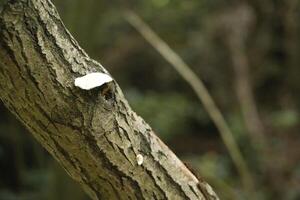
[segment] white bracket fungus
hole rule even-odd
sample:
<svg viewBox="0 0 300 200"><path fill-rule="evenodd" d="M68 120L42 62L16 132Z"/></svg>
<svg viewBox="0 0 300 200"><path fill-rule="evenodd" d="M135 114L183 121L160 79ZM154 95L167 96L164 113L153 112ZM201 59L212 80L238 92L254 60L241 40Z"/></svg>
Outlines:
<svg viewBox="0 0 300 200"><path fill-rule="evenodd" d="M138 165L142 165L144 160L143 156L140 154L139 153L136 157L137 163Z"/></svg>
<svg viewBox="0 0 300 200"><path fill-rule="evenodd" d="M82 89L87 90L94 89L92 88L98 87L104 84L112 81L113 80L112 77L107 74L99 72L94 72L96 73L91 73L81 77L76 78L74 83L75 85L76 86Z"/></svg>

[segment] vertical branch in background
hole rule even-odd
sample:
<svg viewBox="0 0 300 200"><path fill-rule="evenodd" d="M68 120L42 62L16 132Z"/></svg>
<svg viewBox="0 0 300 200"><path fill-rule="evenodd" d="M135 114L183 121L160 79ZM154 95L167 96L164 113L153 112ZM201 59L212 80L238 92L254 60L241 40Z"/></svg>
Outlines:
<svg viewBox="0 0 300 200"><path fill-rule="evenodd" d="M236 92L241 109L243 117L245 122L246 128L252 141L254 148L261 149L265 147L264 128L258 112L253 93L252 86L249 75L249 69L248 60L243 44L237 38L232 36L229 40L228 44L231 55L235 76L235 84Z"/></svg>
<svg viewBox="0 0 300 200"><path fill-rule="evenodd" d="M298 12L297 11L299 7L300 3L298 0L287 0L283 2L282 12L281 12L283 16L283 22L282 22L284 30L285 35L284 40L284 45L285 51L287 54L287 65L292 68L291 72L295 74L295 72L297 73L296 69L298 68L299 51L299 47L298 42L294 41L299 41L298 37L299 37L298 23L297 16ZM291 76L287 76L288 79Z"/></svg>
<svg viewBox="0 0 300 200"><path fill-rule="evenodd" d="M264 151L266 141L264 135L265 132L264 127L259 115L253 92L253 88L250 79L249 62L246 51L245 40L248 34L250 27L254 20L253 12L249 6L242 4L234 11L227 14L227 17L222 17L224 21L224 26L228 28L227 37L225 37L226 42L230 53L234 71L235 75L235 85L237 97L240 105L242 114L244 119L246 128L254 148L263 153Z"/></svg>
<svg viewBox="0 0 300 200"><path fill-rule="evenodd" d="M213 100L207 89L201 80L181 58L153 31L151 29L139 16L131 11L125 11L125 18L146 40L148 42L166 59L183 78L193 89L200 101L203 103L204 107L213 121L220 133L222 139L234 163L235 164L240 175L245 188L252 191L253 185L253 181L250 172L246 163L242 155L230 129L223 116Z"/></svg>

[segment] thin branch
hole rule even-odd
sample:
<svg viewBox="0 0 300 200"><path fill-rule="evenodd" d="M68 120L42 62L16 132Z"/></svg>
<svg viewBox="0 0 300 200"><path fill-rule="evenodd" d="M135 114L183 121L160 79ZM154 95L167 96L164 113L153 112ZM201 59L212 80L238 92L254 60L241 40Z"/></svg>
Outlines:
<svg viewBox="0 0 300 200"><path fill-rule="evenodd" d="M201 102L203 103L204 107L210 116L220 133L222 139L224 143L227 148L229 153L233 160L242 179L243 184L248 190L252 190L253 186L253 181L250 172L246 163L242 155L230 129L219 109L217 107L211 96L203 83L200 79L182 59L165 42L153 31L151 29L138 15L131 11L126 11L124 16L127 21L144 37L146 41L150 43L174 68L193 89Z"/></svg>

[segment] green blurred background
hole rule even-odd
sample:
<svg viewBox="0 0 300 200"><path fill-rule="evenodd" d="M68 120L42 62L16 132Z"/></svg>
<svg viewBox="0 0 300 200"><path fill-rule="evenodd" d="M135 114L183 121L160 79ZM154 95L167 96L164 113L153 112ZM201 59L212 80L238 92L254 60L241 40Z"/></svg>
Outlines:
<svg viewBox="0 0 300 200"><path fill-rule="evenodd" d="M168 0L128 1L86 0L55 0L54 2L66 26L89 55L106 67L119 83L133 109L147 121L163 141L169 145L172 150L200 176L209 182L222 199L278 199L293 200L300 199L300 136L299 132L300 90L300 0L294 0ZM84 200L89 199L75 182L71 180L62 169L11 114L0 103L0 200L58 200L63 199ZM131 27L121 14L124 7L135 11L184 59L204 82L230 126L251 171L255 184L255 192L250 194L242 187L241 179L221 139L218 131L191 88L164 59L160 54L147 43L135 29ZM264 148L267 153L263 156L250 141L251 135L242 114L243 99L239 98L238 86L239 64L248 66L246 75L250 80L248 87L240 89L252 93L254 104L259 113L259 118L266 141Z"/></svg>

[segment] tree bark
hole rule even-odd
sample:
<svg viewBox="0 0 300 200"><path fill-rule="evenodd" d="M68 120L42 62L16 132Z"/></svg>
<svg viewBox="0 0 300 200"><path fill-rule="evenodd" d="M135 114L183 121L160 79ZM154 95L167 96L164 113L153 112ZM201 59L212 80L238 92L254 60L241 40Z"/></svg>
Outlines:
<svg viewBox="0 0 300 200"><path fill-rule="evenodd" d="M80 47L64 26L53 4L48 0L14 0L6 3L0 10L0 97L6 106L30 131L33 135L65 169L70 176L80 184L92 199L219 199L207 183L196 178L186 167L154 133L150 127L138 116L132 111L124 97L116 81L89 91L79 89L74 86L74 79L91 72L99 72L108 73L100 64L90 58ZM143 165L138 165L136 157L140 154L144 159Z"/></svg>

